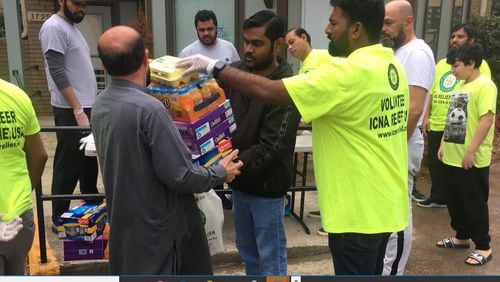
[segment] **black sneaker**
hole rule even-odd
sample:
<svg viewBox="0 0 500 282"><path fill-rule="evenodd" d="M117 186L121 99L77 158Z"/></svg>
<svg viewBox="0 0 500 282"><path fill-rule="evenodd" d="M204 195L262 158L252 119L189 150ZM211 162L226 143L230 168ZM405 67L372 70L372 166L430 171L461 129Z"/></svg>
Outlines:
<svg viewBox="0 0 500 282"><path fill-rule="evenodd" d="M418 203L419 202L421 202L427 199L425 196L416 189L413 189L412 195L412 199Z"/></svg>
<svg viewBox="0 0 500 282"><path fill-rule="evenodd" d="M427 208L445 208L447 207L446 203L439 201L434 200L434 199L429 198L425 200L420 202L417 202L417 206Z"/></svg>
<svg viewBox="0 0 500 282"><path fill-rule="evenodd" d="M55 235L59 235L59 232L56 224L52 223L51 224L51 232L55 234Z"/></svg>
<svg viewBox="0 0 500 282"><path fill-rule="evenodd" d="M232 204L231 200L230 200L224 195L223 195L220 197L222 201L223 209L230 210L232 209Z"/></svg>

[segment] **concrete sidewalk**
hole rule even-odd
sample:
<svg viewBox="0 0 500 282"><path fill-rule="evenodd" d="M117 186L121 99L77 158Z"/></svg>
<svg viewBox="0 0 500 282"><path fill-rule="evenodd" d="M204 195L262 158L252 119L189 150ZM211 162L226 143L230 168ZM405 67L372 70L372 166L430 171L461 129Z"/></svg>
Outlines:
<svg viewBox="0 0 500 282"><path fill-rule="evenodd" d="M412 252L406 270L406 274L413 275L500 275L500 259L495 256L492 261L482 267L474 267L465 265L464 260L471 250L448 250L436 248L434 243L439 239L453 235L449 222L448 210L444 208L419 208L413 202L414 226L414 232ZM296 219L288 215L285 220L288 244L289 274L333 274L333 267L326 237L315 234L321 224L319 219L306 217L308 211L317 210L317 192L306 192L304 221L310 227L311 235L306 234ZM67 262L63 261L62 242L50 230L50 216L51 212L50 203L46 202L44 206L47 239L59 266L61 274L107 274L107 261L102 260L90 261L75 261ZM231 212L225 209L225 218L223 234L225 247L225 252L213 257L215 274L244 274L244 267L238 255L234 242L233 222ZM500 162L491 165L490 178L490 234L492 238L492 247L494 254L500 247ZM52 165L56 142L55 133L42 133L42 137L49 156L42 180L43 194L49 194L52 174ZM428 170L424 167L418 180L419 189L427 195L429 191ZM54 125L51 117L43 117L40 122L42 126ZM295 209L298 214L300 198L300 193L297 193ZM103 193L102 181L99 181L99 190ZM312 177L307 178L312 182ZM309 170L309 176L313 171Z"/></svg>

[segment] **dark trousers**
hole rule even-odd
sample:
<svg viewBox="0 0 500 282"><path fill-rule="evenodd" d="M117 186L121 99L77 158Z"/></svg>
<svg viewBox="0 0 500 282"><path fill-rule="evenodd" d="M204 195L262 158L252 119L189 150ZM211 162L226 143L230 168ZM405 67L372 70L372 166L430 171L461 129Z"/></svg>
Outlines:
<svg viewBox="0 0 500 282"><path fill-rule="evenodd" d="M446 203L446 188L445 190L446 182L446 177L444 165L441 160L439 160L437 155L440 145L443 134L443 131L428 131L428 163L431 180L431 190L429 198L433 199L436 202L442 203Z"/></svg>
<svg viewBox="0 0 500 282"><path fill-rule="evenodd" d="M70 132L56 132L57 140L57 144L54 157L52 185L51 191L52 195L73 194L77 181L80 181L80 192L83 194L89 194L98 193L97 186L98 166L96 157L86 157L83 150L79 150L80 145L79 140L90 133ZM72 109L52 107L56 126L77 126ZM57 218L63 213L68 210L70 201L66 200L63 201L52 201L52 221L57 225ZM85 108L85 112L90 120L91 108Z"/></svg>
<svg viewBox="0 0 500 282"><path fill-rule="evenodd" d="M388 240L391 233L370 234L352 233L329 233L329 247L332 254L333 262L336 275L381 275L383 270L385 253Z"/></svg>
<svg viewBox="0 0 500 282"><path fill-rule="evenodd" d="M451 226L456 232L456 239L471 239L476 244L476 248L480 250L488 250L490 247L488 202L489 190L489 167L481 168L472 168L467 170L457 167L445 165L448 180L446 188L447 194L446 193L448 210L451 218Z"/></svg>
<svg viewBox="0 0 500 282"><path fill-rule="evenodd" d="M210 252L204 226L200 224L194 230L191 235L184 238L180 242L176 242L167 255L165 260L160 267L158 275L213 275L213 271Z"/></svg>

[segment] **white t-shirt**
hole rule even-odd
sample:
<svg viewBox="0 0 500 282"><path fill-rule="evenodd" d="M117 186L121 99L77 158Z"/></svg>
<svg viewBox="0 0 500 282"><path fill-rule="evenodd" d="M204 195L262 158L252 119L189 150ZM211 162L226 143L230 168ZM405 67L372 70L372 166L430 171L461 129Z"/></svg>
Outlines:
<svg viewBox="0 0 500 282"><path fill-rule="evenodd" d="M200 54L213 59L217 59L222 61L228 64L233 62L240 61L240 58L233 44L230 42L220 38L217 38L215 45L208 46L203 44L198 39L187 46L179 53L179 57L185 57L193 55Z"/></svg>
<svg viewBox="0 0 500 282"><path fill-rule="evenodd" d="M97 85L94 70L91 60L89 47L85 39L76 26L57 14L53 14L49 19L45 21L40 30L39 37L43 54L50 50L58 52L64 55L64 66L66 75L77 99L84 108L91 108L94 102L97 94ZM65 108L71 108L57 87L50 74L46 60L45 61L45 68L49 90L51 94L51 104L56 107Z"/></svg>
<svg viewBox="0 0 500 282"><path fill-rule="evenodd" d="M407 76L409 85L421 87L427 90L425 100L423 111L418 121L417 126L421 126L426 108L428 103L429 95L429 91L431 88L434 80L435 72L435 62L433 53L429 46L421 39L416 39L409 42L396 50L395 55L405 69Z"/></svg>

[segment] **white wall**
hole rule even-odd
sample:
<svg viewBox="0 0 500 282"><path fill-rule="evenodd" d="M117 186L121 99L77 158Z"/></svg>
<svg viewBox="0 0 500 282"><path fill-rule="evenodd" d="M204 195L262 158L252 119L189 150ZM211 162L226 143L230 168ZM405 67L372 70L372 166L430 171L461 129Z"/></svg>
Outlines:
<svg viewBox="0 0 500 282"><path fill-rule="evenodd" d="M324 31L326 26L328 22L329 17L332 11L332 7L329 5L329 1L323 0L302 0L302 27L306 29L311 36L312 46L317 49L328 49L329 41Z"/></svg>

